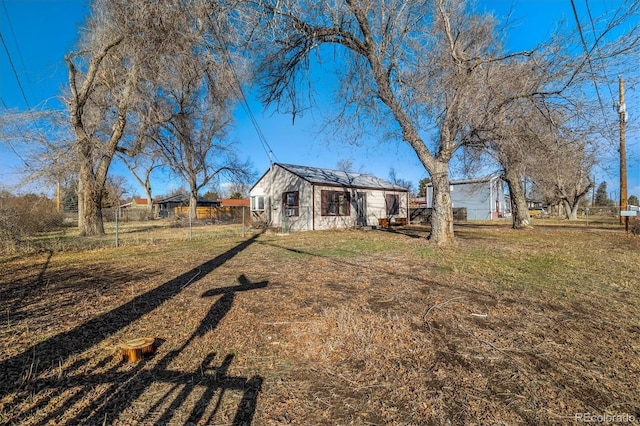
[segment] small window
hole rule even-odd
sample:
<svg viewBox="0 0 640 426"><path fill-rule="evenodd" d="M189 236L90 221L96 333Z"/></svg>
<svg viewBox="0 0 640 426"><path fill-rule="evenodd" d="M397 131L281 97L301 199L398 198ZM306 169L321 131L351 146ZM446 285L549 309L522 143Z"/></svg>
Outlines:
<svg viewBox="0 0 640 426"><path fill-rule="evenodd" d="M254 211L264 211L264 196L260 195L261 196L252 196L251 199L251 210Z"/></svg>
<svg viewBox="0 0 640 426"><path fill-rule="evenodd" d="M397 194L387 194L385 198L386 204L386 210L387 216L399 215L399 195Z"/></svg>
<svg viewBox="0 0 640 426"><path fill-rule="evenodd" d="M350 216L350 196L349 192L343 191L323 191L321 193L321 216Z"/></svg>
<svg viewBox="0 0 640 426"><path fill-rule="evenodd" d="M291 192L285 192L282 197L283 201L284 214L288 217L299 216L299 191L293 191Z"/></svg>

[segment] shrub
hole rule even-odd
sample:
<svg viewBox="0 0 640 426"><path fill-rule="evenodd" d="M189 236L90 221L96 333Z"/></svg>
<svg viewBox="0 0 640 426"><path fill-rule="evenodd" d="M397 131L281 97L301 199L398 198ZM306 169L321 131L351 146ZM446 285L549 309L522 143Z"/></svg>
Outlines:
<svg viewBox="0 0 640 426"><path fill-rule="evenodd" d="M630 221L629 226L629 230L632 234L636 236L640 235L640 219L636 218L632 218Z"/></svg>
<svg viewBox="0 0 640 426"><path fill-rule="evenodd" d="M63 217L61 213L57 211L55 203L44 196L32 194L17 196L4 192L0 196L0 249L6 250L14 248L23 238L42 232L52 231L61 227L63 223Z"/></svg>

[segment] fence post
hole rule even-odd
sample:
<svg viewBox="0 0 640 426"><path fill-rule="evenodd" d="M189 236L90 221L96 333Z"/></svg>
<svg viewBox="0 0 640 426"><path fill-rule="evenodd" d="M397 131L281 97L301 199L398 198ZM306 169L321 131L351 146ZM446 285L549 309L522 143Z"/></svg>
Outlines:
<svg viewBox="0 0 640 426"><path fill-rule="evenodd" d="M245 206L242 206L242 238L246 237L245 236Z"/></svg>
<svg viewBox="0 0 640 426"><path fill-rule="evenodd" d="M118 222L119 214L119 207L117 207L115 211L115 247L117 247L119 246L119 242L118 237L119 237L118 233L119 229L119 220Z"/></svg>

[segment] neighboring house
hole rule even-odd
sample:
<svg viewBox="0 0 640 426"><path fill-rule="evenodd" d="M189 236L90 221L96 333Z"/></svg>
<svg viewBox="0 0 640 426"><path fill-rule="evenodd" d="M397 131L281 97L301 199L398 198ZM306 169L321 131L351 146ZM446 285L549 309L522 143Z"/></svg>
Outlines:
<svg viewBox="0 0 640 426"><path fill-rule="evenodd" d="M158 207L158 216L161 218L172 218L177 215L188 216L189 200L189 196L185 194L178 194L166 198L155 201L155 203ZM211 200L201 197L197 197L197 214L198 218L212 215L208 211L213 208L221 205L220 201L216 200Z"/></svg>
<svg viewBox="0 0 640 426"><path fill-rule="evenodd" d="M250 190L251 209L254 220L271 227L281 228L286 231L320 230L364 226L378 226L382 221L406 223L408 213L408 190L368 174L355 173L311 167L276 163L264 174Z"/></svg>
<svg viewBox="0 0 640 426"><path fill-rule="evenodd" d="M467 220L491 220L505 217L510 210L507 203L508 198L505 194L505 189L504 182L500 176L489 176L484 178L461 180L454 180L450 182L452 204L454 208L465 208L466 212ZM425 200L421 202L421 206L428 208L433 208L433 188L432 184L427 184L427 195Z"/></svg>
<svg viewBox="0 0 640 426"><path fill-rule="evenodd" d="M147 209L148 207L148 200L145 198L140 198L134 197L131 201L120 206L121 209Z"/></svg>
<svg viewBox="0 0 640 426"><path fill-rule="evenodd" d="M119 206L119 210L118 215L124 220L143 220L151 218L151 209L148 208L148 203L146 198L140 198L134 197L131 201L126 203Z"/></svg>

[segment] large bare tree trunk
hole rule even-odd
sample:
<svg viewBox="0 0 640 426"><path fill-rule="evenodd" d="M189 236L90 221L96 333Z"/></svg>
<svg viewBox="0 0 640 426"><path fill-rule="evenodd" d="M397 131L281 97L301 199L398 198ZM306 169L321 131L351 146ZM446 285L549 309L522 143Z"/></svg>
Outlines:
<svg viewBox="0 0 640 426"><path fill-rule="evenodd" d="M495 43L493 19L471 16L465 2L444 0L422 0L391 2L370 0L327 2L265 0L256 3L273 25L265 34L267 44L257 47L265 51L260 66L265 92L264 101L281 106L294 113L302 110L300 91L307 84L297 84L310 73L308 56L322 44L343 46L347 54L337 62L345 71L338 76L340 86L336 97L341 110L336 117L336 123L344 123L346 128L363 119L387 131L397 124L403 140L411 146L432 178L434 188L431 241L444 245L454 242L452 205L449 190L448 165L454 153L472 139L471 130L475 124L483 122L487 110L482 92L486 82L486 69L493 60ZM427 122L436 123L440 134L438 144L431 150L431 141L424 140Z"/></svg>
<svg viewBox="0 0 640 426"><path fill-rule="evenodd" d="M71 124L75 134L75 147L80 169L79 178L81 185L79 227L83 235L99 235L104 233L101 208L105 184L113 156L118 152L133 156L139 153L144 138L122 138L127 127L127 121L133 119L141 113L149 114L151 102L148 97L152 84L172 73L167 63L168 59L179 57L183 59L191 52L195 52L194 43L198 42L200 35L194 25L196 15L205 10L194 10L192 2L149 2L145 0L114 1L110 0L94 0L80 50L65 57L69 70L70 95L67 100Z"/></svg>
<svg viewBox="0 0 640 426"><path fill-rule="evenodd" d="M147 201L147 209L148 213L153 213L153 205L152 190L151 186L150 177L151 170L150 169L146 171L144 182L132 171L132 173L137 180L144 189L145 197Z"/></svg>
<svg viewBox="0 0 640 426"><path fill-rule="evenodd" d="M433 162L435 169L431 174L433 189L433 209L431 219L431 232L429 239L434 241L438 244L450 244L454 239L452 201L451 200L450 185L448 169L448 162L435 161Z"/></svg>
<svg viewBox="0 0 640 426"><path fill-rule="evenodd" d="M190 218L195 219L197 218L197 191L192 190L190 191L189 206L189 212Z"/></svg>
<svg viewBox="0 0 640 426"><path fill-rule="evenodd" d="M532 228L524 190L520 179L520 175L516 172L507 170L505 173L505 180L509 188L512 214L512 229L528 229Z"/></svg>
<svg viewBox="0 0 640 426"><path fill-rule="evenodd" d="M83 230L84 222L84 193L82 180L78 179L77 190L77 196L78 210L77 214L78 220L78 228Z"/></svg>
<svg viewBox="0 0 640 426"><path fill-rule="evenodd" d="M102 199L108 172L111 162L113 153L116 149L117 142L121 139L125 125L125 118L121 115L112 128L112 134L105 155L101 156L94 172L93 147L94 141L87 135L81 118L74 114L71 119L76 135L77 157L80 164L79 168L78 205L78 223L80 231L80 235L87 236L104 235L104 229L102 211ZM77 110L77 105L72 105L72 110Z"/></svg>
<svg viewBox="0 0 640 426"><path fill-rule="evenodd" d="M96 177L93 173L89 165L84 164L80 166L79 179L82 183L82 196L77 198L83 200L82 212L81 217L79 210L79 219L82 217L80 231L81 235L85 236L104 235L104 229L102 211L102 198L104 185L99 185L96 181Z"/></svg>
<svg viewBox="0 0 640 426"><path fill-rule="evenodd" d="M71 124L75 134L76 139L75 143L77 156L79 162L78 211L78 222L81 236L104 235L104 229L102 215L102 195L111 158L109 155L102 156L98 162L97 173L93 171L94 159L94 144L100 144L100 142L93 139L85 126L84 112L94 88L93 84L101 63L109 52L123 40L117 38L115 41L105 46L91 58L88 69L83 79L78 79L78 71L70 55L65 58L69 69L69 82L72 95L68 101ZM114 152L124 128L124 119L119 119L113 127L113 132L110 137L109 142ZM104 177L100 180L96 175Z"/></svg>
<svg viewBox="0 0 640 426"><path fill-rule="evenodd" d="M577 216L578 202L579 200L574 203L570 203L568 199L562 199L562 204L564 208L567 221L568 220L577 220Z"/></svg>

